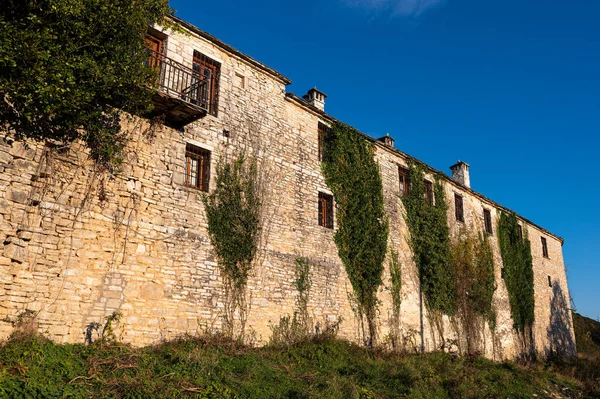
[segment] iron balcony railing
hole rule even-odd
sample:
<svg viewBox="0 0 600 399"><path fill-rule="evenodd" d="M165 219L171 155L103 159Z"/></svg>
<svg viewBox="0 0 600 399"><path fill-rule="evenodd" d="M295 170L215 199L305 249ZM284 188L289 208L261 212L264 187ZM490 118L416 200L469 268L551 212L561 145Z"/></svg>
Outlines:
<svg viewBox="0 0 600 399"><path fill-rule="evenodd" d="M210 87L211 81L197 71L154 51L149 51L149 65L154 68L158 69L158 89L162 92L208 111L209 101Z"/></svg>

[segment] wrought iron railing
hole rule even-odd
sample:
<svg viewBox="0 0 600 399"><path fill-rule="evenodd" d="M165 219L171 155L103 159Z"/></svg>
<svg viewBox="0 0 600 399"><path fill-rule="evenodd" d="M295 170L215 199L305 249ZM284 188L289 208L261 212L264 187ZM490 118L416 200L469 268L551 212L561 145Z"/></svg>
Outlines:
<svg viewBox="0 0 600 399"><path fill-rule="evenodd" d="M150 66L158 69L158 89L164 93L204 109L208 111L210 87L208 79L197 71L154 51L149 51L149 58L148 62Z"/></svg>

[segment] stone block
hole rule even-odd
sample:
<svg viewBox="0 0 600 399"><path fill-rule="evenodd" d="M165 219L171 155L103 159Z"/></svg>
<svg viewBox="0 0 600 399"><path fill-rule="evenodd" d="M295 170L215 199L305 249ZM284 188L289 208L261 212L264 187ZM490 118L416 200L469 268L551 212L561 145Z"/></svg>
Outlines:
<svg viewBox="0 0 600 399"><path fill-rule="evenodd" d="M13 188L11 188L7 190L6 195L6 199L10 201L18 203L25 204L28 202L29 194L27 191L17 189Z"/></svg>
<svg viewBox="0 0 600 399"><path fill-rule="evenodd" d="M27 257L27 252L24 247L11 242L4 246L4 256L11 259L11 260L19 263L23 263Z"/></svg>
<svg viewBox="0 0 600 399"><path fill-rule="evenodd" d="M9 154L18 159L22 159L33 160L35 155L35 151L32 147L28 146L21 142L13 142L12 146L8 149Z"/></svg>

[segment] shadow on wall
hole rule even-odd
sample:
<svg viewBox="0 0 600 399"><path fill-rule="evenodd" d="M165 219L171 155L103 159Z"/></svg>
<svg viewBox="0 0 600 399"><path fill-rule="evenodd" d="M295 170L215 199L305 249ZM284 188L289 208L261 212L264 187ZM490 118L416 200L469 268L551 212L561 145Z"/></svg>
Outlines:
<svg viewBox="0 0 600 399"><path fill-rule="evenodd" d="M576 348L570 315L569 305L561 287L557 282L553 282L553 295L551 303L551 310L550 323L547 332L549 347L547 350L547 356L576 356Z"/></svg>

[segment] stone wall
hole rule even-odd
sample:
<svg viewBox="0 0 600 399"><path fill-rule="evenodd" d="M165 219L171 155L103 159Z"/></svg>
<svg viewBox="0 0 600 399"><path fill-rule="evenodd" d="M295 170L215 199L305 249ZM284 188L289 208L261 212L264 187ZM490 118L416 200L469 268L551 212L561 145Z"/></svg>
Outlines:
<svg viewBox="0 0 600 399"><path fill-rule="evenodd" d="M14 319L25 311L34 311L40 331L58 342L82 342L89 323L100 322L117 310L124 315L117 329L119 339L141 346L184 334L220 329L223 306L222 285L214 253L209 242L200 191L184 186L186 142L211 151L212 174L209 188L213 189L215 164L244 149L260 159L261 177L267 186L265 218L260 251L248 285L249 305L248 326L259 342L267 341L271 333L270 326L295 310L294 261L299 255L310 258L313 284L309 297L308 314L321 326L341 320L339 334L358 341L358 327L348 297L351 288L333 240L333 230L317 225L317 203L319 191L330 193L321 174L318 156L317 123L330 123L332 119L285 95L285 81L196 34L171 33L166 45L169 57L190 65L194 49L221 63L218 116L209 115L182 130L150 125L148 121L132 117L122 123L131 136L123 169L113 177L99 170L81 147L59 148L37 143L0 143L0 318ZM385 206L390 219L389 247L398 251L403 269L401 331L407 346L429 350L439 348L440 343L430 327L420 302L418 276L407 242L408 232L399 195L398 165L406 165L406 156L377 142L376 155L383 177ZM568 309L568 292L560 239L523 220L531 240L534 259L536 312L535 341L539 351L545 352L560 342L571 354L574 350L572 323ZM495 234L491 238L495 254L496 291L493 302L499 316L495 342L487 332L486 355L491 358L512 357L516 352L506 289L500 274L502 263ZM465 226L472 231L483 231L483 207L491 210L495 230L498 205L449 180L444 182L447 200L452 204L454 191L464 196ZM382 342L390 330L391 304L389 273L386 265L384 286L380 289L379 337ZM456 222L451 205L447 216L454 236L463 223ZM7 337L13 328L9 323L0 323L0 337ZM549 258L542 257L540 237L548 239ZM450 320L445 320L448 338L452 338ZM244 76L245 85L241 86L239 76Z"/></svg>

